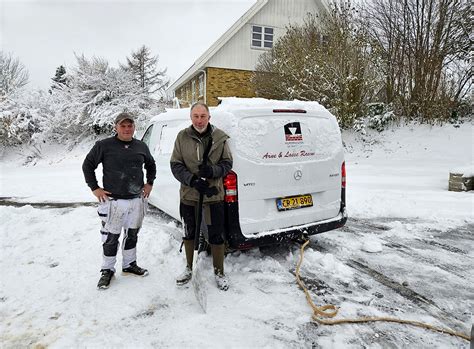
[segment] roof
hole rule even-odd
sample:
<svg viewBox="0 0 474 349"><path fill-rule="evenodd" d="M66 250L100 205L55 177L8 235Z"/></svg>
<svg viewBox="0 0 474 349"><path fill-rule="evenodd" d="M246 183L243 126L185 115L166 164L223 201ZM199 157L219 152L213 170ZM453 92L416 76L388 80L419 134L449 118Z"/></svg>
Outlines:
<svg viewBox="0 0 474 349"><path fill-rule="evenodd" d="M201 70L214 54L226 44L247 22L267 4L268 0L257 0L257 2L244 14L210 47L203 53L185 73L174 82L170 85L169 90L175 90L188 80L193 76L200 70Z"/></svg>
<svg viewBox="0 0 474 349"><path fill-rule="evenodd" d="M175 90L185 83L199 71L203 69L208 61L247 23L249 22L252 17L256 14L267 4L269 0L257 0L257 2L233 24L219 39L200 56L188 70L169 86L168 90ZM314 0L323 7L323 10L329 11L328 0Z"/></svg>

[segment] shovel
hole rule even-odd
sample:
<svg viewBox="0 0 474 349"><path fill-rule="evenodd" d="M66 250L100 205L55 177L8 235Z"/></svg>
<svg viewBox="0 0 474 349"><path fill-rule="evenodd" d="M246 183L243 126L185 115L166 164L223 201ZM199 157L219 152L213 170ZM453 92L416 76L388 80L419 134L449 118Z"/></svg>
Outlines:
<svg viewBox="0 0 474 349"><path fill-rule="evenodd" d="M192 278L191 280L195 295L198 302L205 314L206 313L207 305L207 290L205 286L205 279L203 269L203 260L199 258L199 244L200 228L202 220L202 211L203 195L201 194L199 199L198 206L196 210L196 228L194 240L194 250L192 272Z"/></svg>
<svg viewBox="0 0 474 349"><path fill-rule="evenodd" d="M199 304L205 313L207 309L207 290L205 286L205 281L203 269L203 260L199 258L199 239L201 231L203 204L204 194L200 194L198 204L196 208L196 224L194 240L194 250L192 272L192 279L191 279L194 292ZM211 138L204 152L203 156L203 160L202 164L207 164L208 155L212 144L212 138Z"/></svg>

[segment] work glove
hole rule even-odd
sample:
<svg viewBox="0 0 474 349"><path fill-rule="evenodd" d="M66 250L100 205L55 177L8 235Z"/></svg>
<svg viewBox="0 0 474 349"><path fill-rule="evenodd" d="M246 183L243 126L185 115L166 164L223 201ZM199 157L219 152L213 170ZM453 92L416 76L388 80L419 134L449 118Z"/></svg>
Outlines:
<svg viewBox="0 0 474 349"><path fill-rule="evenodd" d="M208 178L213 178L213 171L212 166L208 165L201 164L199 167L198 175L199 177Z"/></svg>
<svg viewBox="0 0 474 349"><path fill-rule="evenodd" d="M218 190L214 185L213 187L209 187L206 192L206 196L209 197L213 196L218 194Z"/></svg>
<svg viewBox="0 0 474 349"><path fill-rule="evenodd" d="M191 181L191 187L195 188L200 194L205 195L209 197L216 195L217 195L218 191L217 187L213 186L214 187L209 187L209 183L207 181L200 178L196 178Z"/></svg>
<svg viewBox="0 0 474 349"><path fill-rule="evenodd" d="M200 194L205 195L207 192L209 188L209 183L205 180L200 178L196 178L191 181L191 187L195 188Z"/></svg>

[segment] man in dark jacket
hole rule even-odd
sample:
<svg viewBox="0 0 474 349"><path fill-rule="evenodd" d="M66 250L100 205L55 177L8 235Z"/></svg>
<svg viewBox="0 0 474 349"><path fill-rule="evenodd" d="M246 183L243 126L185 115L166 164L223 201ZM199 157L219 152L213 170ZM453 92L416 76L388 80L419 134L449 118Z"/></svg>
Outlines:
<svg viewBox="0 0 474 349"><path fill-rule="evenodd" d="M136 252L137 236L142 224L146 209L147 199L151 191L156 173L155 162L146 144L134 138L135 125L133 116L128 113L120 113L115 120L116 136L105 139L97 142L85 158L82 168L86 182L99 202L98 213L102 221L103 260L101 271L101 277L97 286L100 289L107 289L115 272L116 257L119 245L119 237L123 227L124 233L122 244L122 272L143 276L148 275L148 271L138 266L136 262ZM103 188L99 187L95 174L95 170L101 162L103 169ZM146 182L144 185L143 166L146 171Z"/></svg>
<svg viewBox="0 0 474 349"><path fill-rule="evenodd" d="M172 173L181 183L180 194L180 213L185 226L185 234L183 241L185 247L186 259L187 264L185 270L176 280L177 284L181 285L189 282L192 276L192 269L194 245L194 239L196 224L196 209L200 194L204 195L203 208L203 220L206 224L208 229L208 238L210 243L216 282L219 289L227 290L229 286L228 279L224 273L224 198L223 177L232 169L232 157L227 142L229 136L209 123L210 117L209 110L206 104L199 102L193 105L190 110L192 125L179 132L175 141L174 148L170 162ZM203 154L210 144L210 149L208 155L207 163L203 164Z"/></svg>

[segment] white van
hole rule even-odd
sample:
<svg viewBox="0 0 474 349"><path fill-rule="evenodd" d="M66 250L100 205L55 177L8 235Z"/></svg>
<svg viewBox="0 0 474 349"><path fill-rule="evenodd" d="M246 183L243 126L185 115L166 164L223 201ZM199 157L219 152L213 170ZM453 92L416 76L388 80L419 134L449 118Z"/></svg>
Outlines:
<svg viewBox="0 0 474 349"><path fill-rule="evenodd" d="M243 249L301 238L303 234L311 235L342 227L347 219L345 204L345 167L341 135L336 118L317 102L287 101L268 100L259 98L222 98L220 106L210 109L210 122L223 130L230 136L229 145L233 155L233 170L224 178L226 218L226 240L231 248ZM179 183L172 174L170 168L170 159L177 133L191 124L189 108L168 110L152 119L143 137L156 161L157 175L149 201L153 205L179 221Z"/></svg>

